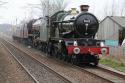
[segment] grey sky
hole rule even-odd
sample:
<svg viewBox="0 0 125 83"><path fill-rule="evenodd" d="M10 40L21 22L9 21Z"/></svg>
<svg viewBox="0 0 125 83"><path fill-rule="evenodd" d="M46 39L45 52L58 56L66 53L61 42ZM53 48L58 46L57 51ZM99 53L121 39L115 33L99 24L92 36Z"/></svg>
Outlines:
<svg viewBox="0 0 125 83"><path fill-rule="evenodd" d="M8 3L3 6L5 7L0 7L0 23L10 23L14 24L17 18L19 22L20 21L25 18L28 19L26 18L32 17L36 18L40 16L41 14L39 10L33 9L28 7L27 4L39 4L39 0L6 0ZM90 5L90 9L89 11L93 13L100 19L100 18L104 18L105 9L107 8L107 11L111 11L111 6L114 1L115 3L116 8L117 6L116 10L117 8L117 15L119 15L120 8L123 4L124 0L66 0L67 4L68 2L68 7L67 5L66 10L68 10L73 7L77 7L75 8L79 9L79 6L82 4L86 4Z"/></svg>

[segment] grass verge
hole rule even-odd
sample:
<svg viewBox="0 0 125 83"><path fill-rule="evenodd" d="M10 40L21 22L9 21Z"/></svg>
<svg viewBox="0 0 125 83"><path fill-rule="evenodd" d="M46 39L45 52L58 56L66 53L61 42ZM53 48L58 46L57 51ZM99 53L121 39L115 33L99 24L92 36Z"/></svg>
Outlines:
<svg viewBox="0 0 125 83"><path fill-rule="evenodd" d="M100 58L100 64L106 65L107 66L112 67L112 68L125 73L125 59L124 61L120 59L116 59L116 58L111 56L105 57L104 56Z"/></svg>

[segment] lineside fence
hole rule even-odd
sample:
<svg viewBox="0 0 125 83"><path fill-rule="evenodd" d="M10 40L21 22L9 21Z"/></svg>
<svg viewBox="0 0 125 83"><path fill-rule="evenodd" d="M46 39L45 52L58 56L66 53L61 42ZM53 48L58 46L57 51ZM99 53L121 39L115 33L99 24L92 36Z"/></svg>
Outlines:
<svg viewBox="0 0 125 83"><path fill-rule="evenodd" d="M110 57L111 56L120 57L124 57L125 59L125 47L121 46L123 47L119 46L109 46L110 51L109 52Z"/></svg>

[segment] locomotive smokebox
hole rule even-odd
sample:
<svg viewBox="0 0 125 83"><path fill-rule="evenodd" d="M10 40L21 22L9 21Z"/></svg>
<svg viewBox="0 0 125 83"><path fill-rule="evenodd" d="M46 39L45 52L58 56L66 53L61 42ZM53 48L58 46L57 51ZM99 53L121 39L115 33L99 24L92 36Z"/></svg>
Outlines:
<svg viewBox="0 0 125 83"><path fill-rule="evenodd" d="M75 30L78 36L78 37L82 38L80 37L85 38L94 38L96 33L97 33L99 25L97 18L92 14L88 12L87 12L89 8L89 6L87 5L81 5L80 8L81 8L81 12L76 18L74 22L74 32Z"/></svg>
<svg viewBox="0 0 125 83"><path fill-rule="evenodd" d="M81 12L87 12L89 8L89 5L81 5L80 8Z"/></svg>

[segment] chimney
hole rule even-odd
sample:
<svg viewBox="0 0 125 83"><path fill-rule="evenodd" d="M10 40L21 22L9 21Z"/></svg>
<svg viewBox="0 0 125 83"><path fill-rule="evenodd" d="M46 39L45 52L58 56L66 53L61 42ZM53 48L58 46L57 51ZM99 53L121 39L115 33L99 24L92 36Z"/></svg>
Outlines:
<svg viewBox="0 0 125 83"><path fill-rule="evenodd" d="M82 5L80 6L81 12L87 12L89 8L89 5Z"/></svg>

